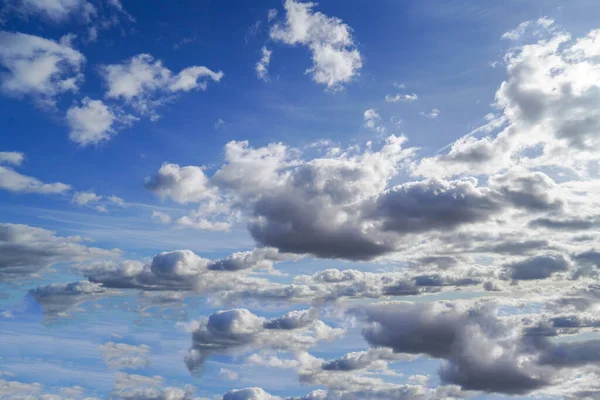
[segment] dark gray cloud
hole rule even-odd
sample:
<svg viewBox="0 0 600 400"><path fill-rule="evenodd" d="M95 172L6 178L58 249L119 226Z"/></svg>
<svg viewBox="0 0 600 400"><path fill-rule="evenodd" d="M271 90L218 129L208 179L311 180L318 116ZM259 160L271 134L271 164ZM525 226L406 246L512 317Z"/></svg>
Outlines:
<svg viewBox="0 0 600 400"><path fill-rule="evenodd" d="M382 303L362 307L358 310L369 323L363 330L363 337L374 347L389 347L398 353L423 354L447 360L440 370L440 378L445 382L460 385L463 389L512 394L526 393L544 387L550 383L547 373L530 361L519 357L530 353L526 343L516 336L509 324L501 321L487 310L468 310L437 304ZM495 353L494 349L502 350Z"/></svg>
<svg viewBox="0 0 600 400"><path fill-rule="evenodd" d="M549 256L537 256L529 258L525 260L513 263L507 265L508 270L510 270L510 278L517 280L532 280L549 278L553 274L557 272L563 272L568 270L569 264L566 258L562 256L547 255Z"/></svg>

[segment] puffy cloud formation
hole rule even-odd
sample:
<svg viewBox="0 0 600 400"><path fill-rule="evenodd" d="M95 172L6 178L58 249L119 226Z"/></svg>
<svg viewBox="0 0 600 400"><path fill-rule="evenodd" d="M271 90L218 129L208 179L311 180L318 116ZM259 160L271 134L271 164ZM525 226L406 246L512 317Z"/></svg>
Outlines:
<svg viewBox="0 0 600 400"><path fill-rule="evenodd" d="M83 79L81 69L85 61L85 57L71 46L69 38L65 37L59 42L28 34L7 32L0 32L0 64L6 69L0 76L1 81L0 86L4 93L14 96L31 96L44 105L53 105L55 96L65 92L76 92Z"/></svg>
<svg viewBox="0 0 600 400"><path fill-rule="evenodd" d="M506 226L506 217L511 214L516 222L527 213L569 212L568 201L579 202L573 189L556 183L544 173L518 169L488 177L486 187L473 177L465 177L454 180L434 178L391 185L398 175L409 169L416 149L404 148L405 138L390 135L377 151L370 142L363 149L357 146L319 158L303 159L298 151L278 143L259 148L250 148L246 142L230 142L225 148L225 163L211 175L202 167L164 164L155 176L146 178L146 188L179 203L199 203L198 209L177 223L208 229L227 228L237 221L245 221L251 234L258 244L276 248L285 253L310 254L321 257L366 260L401 251L417 243L421 234L430 241L437 238L447 243L459 241L460 236L449 236L454 231L470 237L471 245L491 237L490 227L495 224L500 236L515 234ZM516 248L502 243L499 235L493 252L506 251L514 252ZM460 240L462 247L467 240Z"/></svg>
<svg viewBox="0 0 600 400"><path fill-rule="evenodd" d="M86 246L81 243L81 237L61 237L50 231L25 225L11 224L0 224L0 282L20 278L25 278L40 272L46 267L60 263L67 263L114 258L120 254L117 250L105 250Z"/></svg>
<svg viewBox="0 0 600 400"><path fill-rule="evenodd" d="M286 0L284 6L286 12L284 24L275 24L272 28L270 34L271 39L291 45L303 45L309 48L312 54L313 66L305 71L311 73L315 82L326 85L330 90L339 90L343 84L348 83L358 75L362 65L362 58L354 43L351 33L351 28L337 17L329 17L320 12L314 12L315 3L308 3Z"/></svg>
<svg viewBox="0 0 600 400"><path fill-rule="evenodd" d="M69 191L71 186L60 182L47 184L42 182L36 178L20 174L12 168L1 164L11 164L17 166L21 165L25 157L23 153L15 152L0 152L0 188L15 193L26 193L49 194L60 194Z"/></svg>
<svg viewBox="0 0 600 400"><path fill-rule="evenodd" d="M495 106L499 112L480 132L500 131L494 136L486 136L479 138L469 135L457 140L447 153L422 160L415 172L422 175L451 176L475 170L488 174L517 164L528 167L552 167L583 173L590 167L589 162L595 159L599 143L598 136L598 117L596 111L598 100L598 76L599 72L597 39L600 31L595 30L580 38L575 39L550 19L522 24L516 31L506 33L507 38L515 39L531 31L538 40L534 43L516 46L505 57L507 77L496 93Z"/></svg>
<svg viewBox="0 0 600 400"><path fill-rule="evenodd" d="M353 311L361 315L367 323L363 331L364 338L375 348L391 348L395 353L422 354L446 360L439 372L442 382L459 385L461 389L512 394L522 394L568 384L571 376L582 373L576 367L593 366L599 357L596 339L562 343L550 341L546 338L557 333L537 329L531 330L523 329L527 323L515 324L515 318L500 318L491 307L470 307L454 303L409 303L389 302L357 307ZM554 320L555 326L583 327L587 324L568 318L558 318ZM591 379L593 372L586 379Z"/></svg>
<svg viewBox="0 0 600 400"><path fill-rule="evenodd" d="M69 108L66 113L66 119L71 131L69 136L71 140L82 146L95 145L110 140L112 136L116 135L115 125L118 124L129 126L137 118L130 115L126 115L119 113L112 109L100 100L93 100L87 97L81 101L81 106L74 105Z"/></svg>
<svg viewBox="0 0 600 400"><path fill-rule="evenodd" d="M188 92L192 90L206 90L209 80L219 82L225 75L221 72L215 72L203 66L196 66L188 67L175 74L163 65L160 60L155 60L150 54L139 54L119 64L105 65L101 67L101 73L107 87L106 98L111 99L119 99L132 106L138 113L155 118L159 117L155 110L160 105L169 101L172 96L180 92Z"/></svg>
<svg viewBox="0 0 600 400"><path fill-rule="evenodd" d="M270 319L266 319L258 316L245 309L233 309L214 313L208 319L198 322L192 332L192 346L185 360L190 371L195 371L203 365L207 357L213 354L226 354L232 352L249 352L260 349L271 349L284 350L293 352L312 347L320 340L331 340L341 335L343 330L330 327L318 319L318 310L312 309L301 311L293 311L281 317Z"/></svg>

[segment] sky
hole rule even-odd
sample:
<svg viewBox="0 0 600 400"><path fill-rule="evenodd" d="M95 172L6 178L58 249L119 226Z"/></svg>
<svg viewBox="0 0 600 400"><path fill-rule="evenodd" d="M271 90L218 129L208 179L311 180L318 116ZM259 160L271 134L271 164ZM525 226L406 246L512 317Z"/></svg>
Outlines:
<svg viewBox="0 0 600 400"><path fill-rule="evenodd" d="M600 4L595 0L406 0L402 1L206 0L0 0L0 399L285 400L600 399L600 163Z"/></svg>

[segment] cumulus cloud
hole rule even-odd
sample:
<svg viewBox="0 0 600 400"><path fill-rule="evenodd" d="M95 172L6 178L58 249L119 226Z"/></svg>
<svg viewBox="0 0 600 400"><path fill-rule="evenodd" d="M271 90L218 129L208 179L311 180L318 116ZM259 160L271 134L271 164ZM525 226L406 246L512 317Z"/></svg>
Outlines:
<svg viewBox="0 0 600 400"><path fill-rule="evenodd" d="M299 44L308 47L312 54L313 66L305 71L311 73L315 82L326 85L331 90L340 90L343 84L350 82L358 75L362 65L362 58L354 43L351 28L337 17L329 17L320 12L312 11L316 4L312 3L297 2L293 0L286 0L284 6L286 13L285 23L281 24L277 23L272 27L270 34L271 39L291 45Z"/></svg>
<svg viewBox="0 0 600 400"><path fill-rule="evenodd" d="M46 267L59 263L79 262L97 259L110 258L117 256L119 252L112 250L106 250L85 246L80 243L81 239L77 237L67 237L57 236L54 232L25 225L9 224L0 224L0 281L4 281L19 278L24 278L40 272Z"/></svg>
<svg viewBox="0 0 600 400"><path fill-rule="evenodd" d="M421 160L418 173L424 175L448 176L466 173L475 169L487 175L517 164L528 167L552 167L582 174L590 168L590 161L595 160L599 144L597 129L599 124L596 110L598 86L598 49L595 45L598 31L591 31L585 36L575 39L567 32L547 18L534 22L526 22L515 31L505 34L507 38L518 39L528 32L534 32L534 42L521 44L511 49L504 58L507 77L496 92L494 106L500 113L486 124L491 130L483 129L488 135L478 138L468 135L454 142L448 153Z"/></svg>
<svg viewBox="0 0 600 400"><path fill-rule="evenodd" d="M156 112L156 108L169 101L175 95L181 92L188 92L194 90L206 90L210 81L219 82L225 75L221 72L215 72L204 66L193 66L185 68L175 74L163 65L162 61L156 60L150 54L139 54L119 64L103 65L101 69L101 74L107 88L106 97L110 99L119 99L132 106L138 113L149 116L154 119L160 117Z"/></svg>
<svg viewBox="0 0 600 400"><path fill-rule="evenodd" d="M138 118L129 115L125 115L112 109L100 100L94 100L86 97L81 101L81 105L74 105L69 108L66 113L66 119L70 129L70 139L83 147L109 141L117 132L114 125L128 126Z"/></svg>
<svg viewBox="0 0 600 400"><path fill-rule="evenodd" d="M214 313L207 319L199 322L192 332L192 346L185 361L190 371L195 371L203 365L207 357L216 354L225 354L233 352L243 353L261 349L273 349L289 351L295 351L312 347L321 340L331 340L341 335L343 330L330 327L318 319L318 311L313 309L301 311L293 311L283 316L272 319L266 319L258 316L245 309L233 309Z"/></svg>
<svg viewBox="0 0 600 400"><path fill-rule="evenodd" d="M381 121L381 117L375 109L369 109L364 112L363 116L364 120L364 126L377 132L382 133L386 133L386 128L382 125L380 125Z"/></svg>
<svg viewBox="0 0 600 400"><path fill-rule="evenodd" d="M53 105L55 97L66 92L77 92L83 78L81 70L86 58L72 47L68 38L60 41L55 41L32 35L21 33L4 32L0 32L0 63L6 70L0 75L2 92L17 97L30 96L44 105Z"/></svg>

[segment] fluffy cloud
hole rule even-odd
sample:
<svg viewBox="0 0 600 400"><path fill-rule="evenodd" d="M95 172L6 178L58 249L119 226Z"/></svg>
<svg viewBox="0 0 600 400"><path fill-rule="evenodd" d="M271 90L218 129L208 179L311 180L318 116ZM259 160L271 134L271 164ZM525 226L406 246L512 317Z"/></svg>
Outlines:
<svg viewBox="0 0 600 400"><path fill-rule="evenodd" d="M50 231L25 225L6 224L0 224L0 281L27 277L39 272L44 268L59 263L77 262L88 261L95 259L111 258L118 255L118 251L104 250L85 246L80 243L81 239L77 237L61 237Z"/></svg>
<svg viewBox="0 0 600 400"><path fill-rule="evenodd" d="M84 77L80 72L86 58L79 52L71 47L69 39L65 37L59 42L28 34L7 32L0 32L0 64L7 70L0 75L2 90L7 94L13 96L31 96L44 104L54 104L54 97L65 92L76 92Z"/></svg>
<svg viewBox="0 0 600 400"><path fill-rule="evenodd" d="M84 147L90 145L95 145L110 140L117 132L115 128L115 124L130 125L136 118L130 115L125 115L112 109L100 100L93 100L87 97L81 101L81 106L73 105L67 110L66 119L71 131L69 136L71 140Z"/></svg>
<svg viewBox="0 0 600 400"><path fill-rule="evenodd" d="M281 317L270 319L266 319L258 316L245 309L234 309L213 313L208 319L199 322L192 332L192 346L185 361L191 371L198 369L211 354L226 354L232 352L248 352L259 349L274 349L290 351L296 351L314 346L320 340L331 340L342 334L343 330L330 327L318 319L318 310L312 309L301 311L293 311Z"/></svg>
<svg viewBox="0 0 600 400"><path fill-rule="evenodd" d="M522 24L516 31L505 34L509 38L521 38L524 33L532 32L535 39L534 43L515 46L505 57L507 77L495 94L495 107L501 112L477 132L490 133L497 130L498 134L478 138L468 135L456 141L448 153L422 160L417 171L421 175L447 176L461 174L474 170L489 174L516 164L529 167L551 167L568 170L580 174L588 170L591 161L595 160L600 142L597 133L599 124L597 112L599 67L597 41L600 32L595 30L574 41L570 34L547 19Z"/></svg>
<svg viewBox="0 0 600 400"><path fill-rule="evenodd" d="M150 54L140 54L119 64L105 65L101 67L101 73L107 87L106 98L111 99L120 99L132 106L135 110L143 115L148 115L152 118L158 118L155 108L168 101L179 92L188 92L192 90L206 90L209 80L219 82L225 75L221 72L215 72L203 66L196 66L188 67L175 74L163 65L160 60L155 60Z"/></svg>
<svg viewBox="0 0 600 400"><path fill-rule="evenodd" d="M274 40L291 45L301 44L308 47L312 53L313 67L306 70L306 73L311 73L315 82L326 85L330 90L337 90L357 76L362 66L362 58L354 43L351 33L351 28L338 18L327 16L320 12L314 12L315 3L305 3L292 0L286 0L284 6L286 13L286 19L285 24L276 24L271 28L270 37Z"/></svg>

